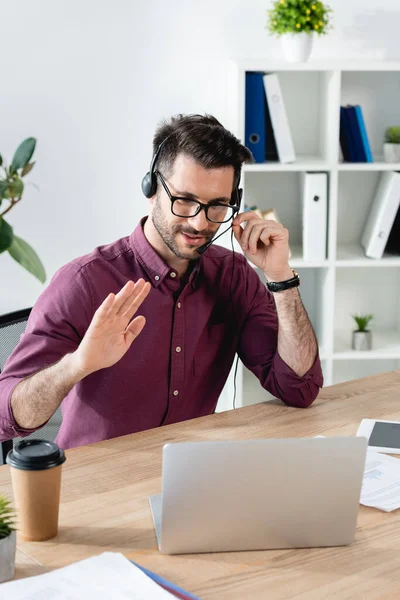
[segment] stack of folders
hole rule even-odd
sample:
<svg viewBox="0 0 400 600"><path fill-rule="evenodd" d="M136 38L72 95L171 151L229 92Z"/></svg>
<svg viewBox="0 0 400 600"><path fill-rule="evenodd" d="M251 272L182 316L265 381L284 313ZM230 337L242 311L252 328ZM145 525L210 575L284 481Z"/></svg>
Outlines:
<svg viewBox="0 0 400 600"><path fill-rule="evenodd" d="M306 261L320 262L325 260L326 256L327 236L328 183L327 174L322 172L314 173L306 172L308 173L301 173L302 183L303 213L303 259Z"/></svg>
<svg viewBox="0 0 400 600"><path fill-rule="evenodd" d="M369 163L373 162L373 158L370 146L363 116L361 107L359 105L349 106L341 106L340 111L340 143L344 160L347 162L365 162Z"/></svg>
<svg viewBox="0 0 400 600"><path fill-rule="evenodd" d="M382 258L384 252L392 254L400 254L400 172L384 172L381 176L370 210L362 238L361 242L367 257L378 259Z"/></svg>
<svg viewBox="0 0 400 600"><path fill-rule="evenodd" d="M277 74L266 74L259 72L246 72L245 112L245 144L251 151L256 163L262 163L266 161L279 161L283 163L290 163L296 160L295 152L289 123Z"/></svg>

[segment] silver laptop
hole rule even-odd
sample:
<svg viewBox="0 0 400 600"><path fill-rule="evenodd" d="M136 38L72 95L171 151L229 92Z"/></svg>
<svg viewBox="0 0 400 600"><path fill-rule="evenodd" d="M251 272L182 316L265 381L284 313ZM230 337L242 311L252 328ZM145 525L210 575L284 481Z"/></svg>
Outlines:
<svg viewBox="0 0 400 600"><path fill-rule="evenodd" d="M333 546L350 544L354 539L367 446L365 437L337 437L331 438L269 439L263 440L179 443L166 444L163 449L162 495L150 496L150 503L160 551L169 554Z"/></svg>

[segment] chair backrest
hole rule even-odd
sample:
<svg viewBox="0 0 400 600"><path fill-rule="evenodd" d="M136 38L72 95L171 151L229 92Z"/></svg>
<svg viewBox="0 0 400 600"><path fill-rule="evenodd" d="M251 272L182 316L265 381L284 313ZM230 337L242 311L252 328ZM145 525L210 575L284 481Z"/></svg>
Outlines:
<svg viewBox="0 0 400 600"><path fill-rule="evenodd" d="M10 355L19 342L21 337L25 330L28 318L32 309L28 308L1 316L0 317L0 372L2 371L7 360ZM54 441L62 422L61 408L59 407L45 426L28 436L28 438L39 438ZM12 448L15 442L19 441L21 438L18 437L1 443L0 464L4 464L6 455Z"/></svg>

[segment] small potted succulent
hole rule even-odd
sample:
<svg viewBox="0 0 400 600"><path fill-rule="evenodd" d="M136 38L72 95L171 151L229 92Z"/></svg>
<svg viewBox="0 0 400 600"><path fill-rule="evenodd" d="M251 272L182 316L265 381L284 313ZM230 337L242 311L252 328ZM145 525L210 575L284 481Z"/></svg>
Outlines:
<svg viewBox="0 0 400 600"><path fill-rule="evenodd" d="M16 542L15 517L15 512L9 500L3 496L0 496L0 583L13 579L15 566Z"/></svg>
<svg viewBox="0 0 400 600"><path fill-rule="evenodd" d="M364 351L372 349L372 332L368 328L369 323L373 318L373 314L367 314L363 315L352 315L357 325L357 329L352 332L352 350Z"/></svg>
<svg viewBox="0 0 400 600"><path fill-rule="evenodd" d="M386 129L385 133L384 154L384 158L385 162L389 163L400 162L400 126L391 126Z"/></svg>
<svg viewBox="0 0 400 600"><path fill-rule="evenodd" d="M310 55L315 35L320 36L326 34L331 27L330 21L332 10L329 6L319 0L315 1L309 0L275 0L272 9L267 11L268 17L266 28L273 34L280 37L284 54L286 58L289 62L303 62L307 61Z"/></svg>

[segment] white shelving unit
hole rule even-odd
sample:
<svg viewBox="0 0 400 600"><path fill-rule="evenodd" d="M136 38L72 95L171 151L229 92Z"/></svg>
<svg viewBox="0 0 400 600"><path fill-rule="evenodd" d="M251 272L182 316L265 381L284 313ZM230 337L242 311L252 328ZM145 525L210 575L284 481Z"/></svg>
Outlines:
<svg viewBox="0 0 400 600"><path fill-rule="evenodd" d="M388 125L400 124L400 62L313 62L296 65L257 60L230 63L230 128L241 140L245 140L245 76L247 71L274 72L278 75L292 133L297 159L293 164L270 163L245 165L243 172L244 201L248 206L256 205L263 210L275 206L284 225L289 229L292 254L290 265L298 271L301 278L301 295L319 340L325 385L356 378L400 367L400 257L384 256L380 261L365 257L360 240L381 172L389 170L400 170L400 164L387 164L382 161L384 131ZM327 258L321 262L306 262L302 256L302 226L300 172L321 171L328 173L328 225ZM339 126L339 108L346 104L361 104L375 163L344 163L340 161ZM374 342L372 352L351 351L352 313L372 312L375 316L371 326ZM240 363L237 380L236 406L242 406L270 398L256 379ZM232 372L219 402L219 410L232 409L233 389Z"/></svg>

